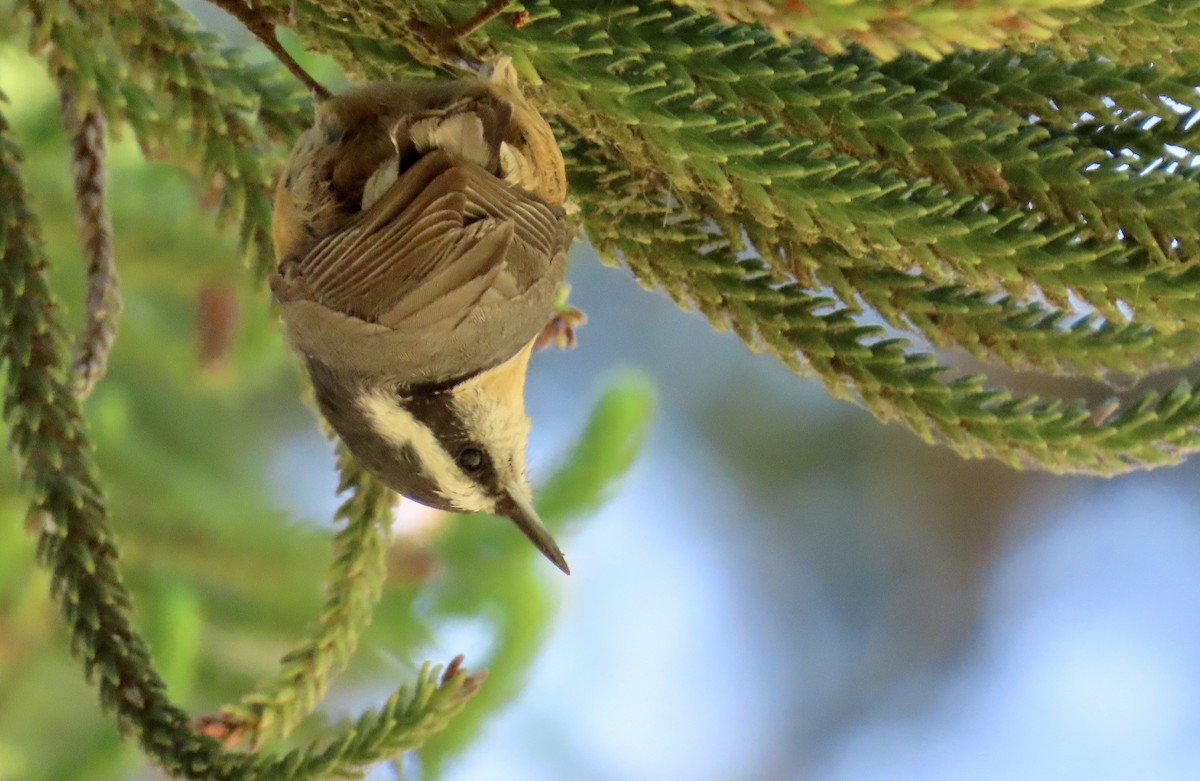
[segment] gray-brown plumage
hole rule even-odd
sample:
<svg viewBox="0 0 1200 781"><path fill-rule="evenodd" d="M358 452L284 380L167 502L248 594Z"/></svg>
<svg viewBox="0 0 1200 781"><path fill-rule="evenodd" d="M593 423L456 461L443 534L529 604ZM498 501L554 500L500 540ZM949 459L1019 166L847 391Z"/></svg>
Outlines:
<svg viewBox="0 0 1200 781"><path fill-rule="evenodd" d="M525 475L524 450L529 428L523 402L524 375L534 340L553 316L557 291L565 273L570 234L562 206L566 190L561 154L545 121L520 94L510 63L502 61L488 77L438 84L374 83L319 104L314 125L300 137L277 189L274 234L279 267L271 282L293 344L305 359L322 413L362 464L398 492L439 508L506 515L560 568L567 569L561 553L535 516Z"/></svg>

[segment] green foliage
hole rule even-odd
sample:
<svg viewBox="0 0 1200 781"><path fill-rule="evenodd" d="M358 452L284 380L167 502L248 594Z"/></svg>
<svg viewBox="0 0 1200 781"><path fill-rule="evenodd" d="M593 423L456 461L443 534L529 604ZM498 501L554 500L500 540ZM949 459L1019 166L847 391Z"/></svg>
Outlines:
<svg viewBox="0 0 1200 781"><path fill-rule="evenodd" d="M933 0L910 0L906 2L839 2L828 0L676 0L679 4L698 9L709 9L725 22L759 23L781 37L791 36L809 38L826 52L843 53L847 41L860 45L881 59L893 59L904 49L932 59L951 53L960 46L978 49L997 48L1017 37L1037 41L1049 39L1070 16L1053 13L1059 9L1074 10L1094 5L1098 0L1057 0L1014 3L1003 0L986 0L968 3Z"/></svg>
<svg viewBox="0 0 1200 781"><path fill-rule="evenodd" d="M193 730L187 717L167 698L164 677L177 695L188 690L200 649L198 634L203 609L189 589L178 585L180 573L167 583L175 587L151 601L149 630L162 665L162 679L150 663L148 649L129 619L130 596L115 568L115 547L87 432L70 394L58 309L47 289L37 224L17 175L20 160L5 125L0 169L4 211L0 221L6 275L0 288L7 318L2 353L9 371L4 404L13 442L33 491L34 506L25 524L38 533L39 559L50 568L54 595L59 600L72 630L72 648L98 683L105 708L115 710L125 728L167 771L190 778L338 778L420 744L427 736L442 729L476 691L482 679L458 671L448 676L427 665L413 684L402 686L381 709L370 711L330 740L310 741L285 753L255 757L224 752ZM325 607L310 637L286 655L278 677L245 698L244 708L231 710L255 741L267 742L290 731L323 697L329 676L344 666L383 591L385 522L388 519L392 496L350 462L343 459L343 489L353 491L338 514L347 522L336 538ZM551 484L566 506L546 516L560 522L595 505L598 496L629 465L631 439L618 433L644 423L645 406L634 401L615 405L612 400L634 392L613 389L579 446L594 463L572 466ZM116 464L115 474L137 474L133 483L152 493L155 479L142 472L143 462ZM100 417L100 439L106 431L125 428L119 417L127 413L103 413ZM242 547L262 519L251 518L234 530ZM471 570L468 544L454 554L464 574ZM262 550L272 557L281 554L277 541L259 540ZM108 765L94 763L103 742L89 749L89 764L96 773ZM246 602L272 597L256 582ZM109 752L113 769L127 763L120 752ZM164 462L151 457L150 474L163 472ZM511 630L506 637L529 644L529 638ZM206 486L199 490L206 498L219 489ZM98 397L111 409L105 386ZM19 555L22 545L5 546ZM529 584L540 595L545 586ZM640 413L628 414L632 402Z"/></svg>
<svg viewBox="0 0 1200 781"><path fill-rule="evenodd" d="M1168 3L1157 0L1106 0L1089 13L1076 16L1062 16L1067 22L1060 35L1046 42L1054 51L1072 59L1106 58L1126 66L1153 64L1154 68L1176 75L1194 72L1199 63L1200 23L1194 3Z"/></svg>
<svg viewBox="0 0 1200 781"><path fill-rule="evenodd" d="M70 391L62 357L64 340L56 313L57 306L46 285L44 260L36 220L26 207L27 198L19 176L19 154L9 137L7 123L0 122L0 244L3 251L4 278L0 283L0 300L5 316L0 352L8 369L4 398L4 415L13 448L21 462L22 480L32 497L26 524L38 535L38 560L52 572L51 589L70 627L72 652L83 661L87 677L98 685L103 707L119 712L127 729L137 732L147 750L160 750L172 759L170 769L178 771L198 763L207 766L216 746L188 730L186 716L167 700L164 685L152 667L147 646L131 626L128 595L115 568L116 544L106 523L104 500L77 401Z"/></svg>
<svg viewBox="0 0 1200 781"><path fill-rule="evenodd" d="M509 55L560 133L581 225L602 256L802 374L816 375L831 392L969 456L993 456L1016 466L1108 474L1176 461L1200 446L1200 392L1184 381L1167 390L1137 384L1154 372L1184 368L1196 357L1200 311L1200 187L1194 174L1198 6L1150 1L929 4L528 0L524 25L503 14L461 41L437 32L472 17L482 0L220 1L243 17L295 30L304 47L330 55L354 79L427 76L500 53ZM311 566L320 556L321 536L272 521L232 444L179 419L178 405L250 421L283 390L297 391L261 295L242 291L253 326L237 349L244 408L196 386L193 366L151 364L143 357L188 343L171 325L187 317L178 297L169 315L122 336L140 349L114 355L114 379L89 402L90 431L68 370L69 339L48 280L48 252L29 192L53 178L22 165L16 134L0 124L0 352L7 370L3 411L30 508L24 515L70 635L66 641L122 727L168 772L195 778L310 778L349 774L424 741L431 768L469 741L485 712L512 696L551 615L547 593L529 566L530 550L505 527L479 519L456 519L438 541L440 570L393 582L386 528L392 497L343 458L341 487L348 491L320 608ZM131 135L146 157L186 169L260 278L270 269L270 191L276 164L310 116L310 101L282 68L228 48L169 0L23 0L14 15L0 4L0 32L21 38L80 117ZM177 701L196 684L196 666L225 685L209 699L236 698L264 668L225 670L240 625L228 618L207 637L208 613L222 611L269 628L273 641L253 659L284 651L282 669L208 724L273 746L310 714L361 641L386 631L386 647L407 659L420 653L438 619L487 615L494 637L491 682L457 723L451 722L481 681L454 666L446 676L428 665L384 705L322 742L301 731L298 746L273 753L232 753L198 732ZM551 525L590 510L628 465L644 431L651 398L638 381L619 381L601 401L578 446L541 495ZM1012 369L1088 378L1120 388L1119 402L1040 398L962 373L910 340ZM212 243L189 222L190 253L209 264L121 262L134 288L193 293L234 247ZM263 584L253 545L291 544L297 572ZM0 583L0 608L40 616L33 576ZM158 671L132 619L130 587L151 596L148 626L163 664ZM130 519L129 586L118 573L112 517ZM251 498L227 509L228 526L212 532L210 496L223 489ZM143 208L134 223L148 247L176 216ZM182 188L160 169L141 169L137 186L158 193ZM157 571L145 545L171 548L182 574ZM218 576L204 565L214 551L242 562ZM91 158L94 183L106 162L102 143L74 152ZM102 473L117 486L139 485L138 501L103 489ZM320 615L300 642L285 640L314 608ZM6 572L23 550L18 539L0 547ZM96 767L122 768L130 757L114 747ZM113 203L119 255L126 206ZM170 469L179 451L206 467ZM103 210L82 208L85 229L101 222Z"/></svg>
<svg viewBox="0 0 1200 781"><path fill-rule="evenodd" d="M928 440L948 443L968 456L993 456L1021 466L1105 473L1176 461L1197 446L1192 386L1130 393L1118 409L1022 395L959 374L899 340L907 333L1014 368L1087 375L1126 388L1152 371L1186 366L1194 356L1198 185L1189 170L1195 79L1171 62L1162 68L1049 49L953 54L933 63L910 55L884 63L858 49L830 57L801 41L785 43L752 26L723 27L719 21L669 3L605 4L547 0L527 4L532 21L518 30L494 21L487 41L541 81L540 100L563 123L572 181L589 237L604 255L760 348L768 346L797 371L815 373L839 396L860 401L883 420L900 420ZM305 33L345 64L371 76L387 75L386 64L343 58L335 29ZM432 63L445 55L444 45L398 22L390 31ZM1161 36L1184 35L1193 13L1184 7ZM1101 5L1096 13L1141 15L1150 6ZM1153 34L1133 22L1113 27L1115 36ZM883 317L892 331L869 323L872 315ZM438 11L419 3L421 14L438 18ZM761 260L734 265L734 256ZM341 3L351 17L359 4Z"/></svg>
<svg viewBox="0 0 1200 781"><path fill-rule="evenodd" d="M214 691L242 688L303 618L317 583L314 555L321 535L273 522L261 499L261 476L250 469L268 453L243 441L279 388L295 396L294 369L276 332L262 342L272 320L261 292L247 299L246 332L230 358L242 376L229 388L242 394L239 410L222 399L222 378L197 385L191 329L188 298L236 268L219 257L234 248L198 236L178 245L175 227L199 230L182 215L180 180L130 164L129 145L115 145L116 174L132 193L153 193L150 199L124 197L113 209L116 224L143 228L118 247L131 288L133 326L127 327L110 376L89 404L95 429L90 433L75 399L62 311L50 294L46 247L22 176L46 190L56 255L69 255L70 217L63 212L70 189L46 161L63 150L40 150L55 133L45 125L51 96L1 52L6 82L16 84L27 138L34 138L39 166L24 167L10 126L0 124L0 309L4 316L5 418L33 507L27 512L6 506L6 565L0 585L0 622L6 629L0 671L46 682L35 649L44 614L38 592L50 591L67 620L70 647L124 732L173 776L198 778L315 778L351 776L440 732L477 690L483 676L426 666L383 705L323 739L307 737L292 749L233 754L199 732L174 698L191 698L199 680L202 699L215 703ZM390 635L402 624L415 625L410 603L385 592L387 525L394 497L343 457L341 490L351 492L338 515L345 524L335 540L323 607L308 636L284 654L281 672L207 725L235 730L253 744L276 743L310 713L348 660L375 611ZM237 159L204 162L207 144L228 144L228 127L219 134L130 109L147 122L136 140L156 156L173 155L203 181L212 201L229 204L232 190L253 191L227 165ZM61 742L39 753L26 743L0 749L0 774L22 776L57 755L52 777L101 778L128 773L135 758L100 727L87 727L71 761ZM67 59L35 37L64 93L87 111L116 110L118 131L124 102L114 94L103 100L69 75ZM119 489L111 504L122 527L128 584L117 571L116 542L100 474ZM254 133L271 127L271 104L264 99L249 116L244 102L228 114ZM258 90L261 75L277 71L233 57L233 77L242 89ZM37 540L37 558L51 573L50 583L25 567L35 551L22 543L20 516ZM279 637L261 648L235 650L243 625ZM216 41L172 16L182 49ZM585 468L575 514L616 474L594 485ZM105 150L90 147L90 182L103 177ZM267 235L265 217L235 213L253 235ZM38 28L80 42L56 26L77 6L60 6L55 20ZM145 639L133 623L131 588L147 616ZM224 426L204 428L178 410L224 419ZM19 698L25 687L8 689L22 721L36 725ZM213 100L202 86L188 98L195 107ZM61 273L64 288L80 296L80 279ZM600 445L598 469L613 461L608 447ZM183 251L208 262L177 264ZM36 22L46 22L41 6L26 10ZM213 497L228 497L231 506L215 510ZM94 458L93 440L103 445L101 465ZM271 154L281 156L287 141L273 144ZM147 290L164 303L147 306ZM62 724L63 713L40 722ZM148 639L161 666L152 665ZM548 584L529 582L540 595ZM227 435L241 428L241 444Z"/></svg>
<svg viewBox="0 0 1200 781"><path fill-rule="evenodd" d="M374 608L382 595L388 537L386 530L394 495L359 467L343 448L339 454L339 467L342 477L339 493L353 489L352 496L342 504L337 517L347 524L334 540L335 553L325 590L326 602L313 634L283 657L280 675L243 697L240 707L226 708L223 716L232 729L247 730L249 741L255 746L284 737L325 698L330 675L344 668L358 643L358 637L370 622Z"/></svg>
<svg viewBox="0 0 1200 781"><path fill-rule="evenodd" d="M264 276L272 259L269 229L272 162L281 159L287 142L308 119L308 102L300 91L274 67L250 66L239 53L221 46L217 36L196 30L188 16L173 3L155 0L43 2L33 0L22 7L32 18L30 47L47 50L51 67L84 106L97 105L105 115L127 122L147 156L186 165L218 188L218 215L239 224L242 249L257 258L256 273Z"/></svg>

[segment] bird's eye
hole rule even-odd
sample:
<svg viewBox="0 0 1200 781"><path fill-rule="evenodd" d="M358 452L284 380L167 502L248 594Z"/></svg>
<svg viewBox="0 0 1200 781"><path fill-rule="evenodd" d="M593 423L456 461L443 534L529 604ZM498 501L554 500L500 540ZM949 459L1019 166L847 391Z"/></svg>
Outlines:
<svg viewBox="0 0 1200 781"><path fill-rule="evenodd" d="M467 472L473 472L477 471L483 467L485 460L484 453L479 448L473 447L466 447L458 455L456 460L458 465Z"/></svg>

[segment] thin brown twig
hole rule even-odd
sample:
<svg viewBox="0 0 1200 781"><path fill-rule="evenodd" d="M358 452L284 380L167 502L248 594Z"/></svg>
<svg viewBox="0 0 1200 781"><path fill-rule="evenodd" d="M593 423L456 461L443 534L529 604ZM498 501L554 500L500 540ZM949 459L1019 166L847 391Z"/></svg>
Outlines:
<svg viewBox="0 0 1200 781"><path fill-rule="evenodd" d="M60 108L64 129L70 138L75 197L79 213L81 242L87 265L88 289L85 300L85 324L78 340L73 368L75 395L82 399L89 395L106 372L109 354L117 336L117 322L122 308L113 242L113 229L105 201L106 181L106 120L98 108L80 109L69 89L60 86Z"/></svg>
<svg viewBox="0 0 1200 781"><path fill-rule="evenodd" d="M450 32L451 37L457 39L469 36L496 17L515 2L515 0L494 0L482 9L468 21L454 28Z"/></svg>
<svg viewBox="0 0 1200 781"><path fill-rule="evenodd" d="M311 91L318 100L328 99L331 95L330 91L304 70L279 42L275 32L275 24L260 12L241 0L209 0L209 2L225 11L240 21L248 31L255 35L278 60Z"/></svg>

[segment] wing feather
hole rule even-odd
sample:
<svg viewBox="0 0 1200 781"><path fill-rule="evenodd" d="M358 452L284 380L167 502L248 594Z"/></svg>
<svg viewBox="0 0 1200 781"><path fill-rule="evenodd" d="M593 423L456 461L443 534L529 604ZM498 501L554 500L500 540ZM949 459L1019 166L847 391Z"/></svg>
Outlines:
<svg viewBox="0 0 1200 781"><path fill-rule="evenodd" d="M342 230L321 240L296 266L309 299L352 317L391 326L421 322L439 322L494 296L515 297L546 275L551 264L562 262L570 239L561 209L505 183L473 163L456 160L442 151L429 153L406 171L365 211Z"/></svg>
<svg viewBox="0 0 1200 781"><path fill-rule="evenodd" d="M379 319L386 324L396 324L432 304L473 280L486 277L493 279L504 269L504 260L508 255L512 242L512 224L490 220L469 226L456 246L449 248L442 257L453 257L453 262L442 263L423 277L421 283Z"/></svg>

